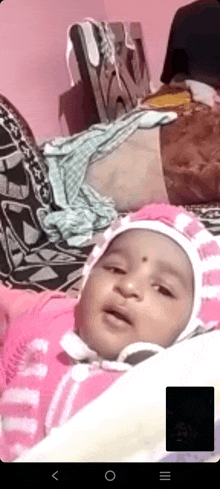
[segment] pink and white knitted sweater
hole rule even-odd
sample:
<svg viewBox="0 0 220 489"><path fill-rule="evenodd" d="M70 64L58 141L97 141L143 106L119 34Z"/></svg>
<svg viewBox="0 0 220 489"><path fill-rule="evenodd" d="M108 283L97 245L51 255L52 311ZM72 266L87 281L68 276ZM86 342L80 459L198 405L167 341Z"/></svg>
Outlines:
<svg viewBox="0 0 220 489"><path fill-rule="evenodd" d="M5 462L13 461L25 450L30 448L44 438L52 428L63 424L82 407L103 392L125 372L132 367L123 361L132 350L133 344L123 351L115 362L100 359L94 351L90 350L74 331L74 310L78 300L67 297L64 293L48 292L35 295L21 291L13 290L0 286L0 321L2 325L2 339L2 347L0 355L0 459ZM187 212L181 207L166 205L151 205L116 221L103 235L98 236L97 243L84 268L84 286L91 269L104 252L112 239L118 234L130 228L143 228L155 230L167 235L176 240L188 254L194 271L194 305L191 317L185 329L176 341L176 343L192 336L198 328L200 333L205 332L213 328L220 328L220 249L215 239L192 214ZM152 345L152 350L161 351L156 345ZM135 345L133 351L137 351L139 344Z"/></svg>
<svg viewBox="0 0 220 489"><path fill-rule="evenodd" d="M10 290L0 285L0 292L1 302L8 317L8 334L4 343L0 367L0 417L1 421L0 444L0 459L5 462L9 462L15 459L26 449L30 448L41 440L50 432L51 428L61 425L87 403L99 395L121 375L121 370L100 368L98 362L93 361L92 365L83 364L79 365L68 355L60 344L62 338L68 345L68 350L72 346L76 357L82 353L87 354L86 346L74 332L74 310L76 303L76 299L71 299L61 293L42 293L37 296L22 291Z"/></svg>

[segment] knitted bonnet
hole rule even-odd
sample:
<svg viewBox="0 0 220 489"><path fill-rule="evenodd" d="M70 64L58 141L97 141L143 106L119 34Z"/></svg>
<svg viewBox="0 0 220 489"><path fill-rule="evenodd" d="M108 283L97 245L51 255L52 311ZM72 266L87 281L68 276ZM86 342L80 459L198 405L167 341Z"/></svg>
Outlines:
<svg viewBox="0 0 220 489"><path fill-rule="evenodd" d="M140 210L136 212L130 213L125 217L120 217L102 234L96 236L96 244L85 265L82 273L83 277L79 299L84 288L91 270L104 253L113 239L121 233L130 229L146 229L159 232L171 238L179 244L186 253L191 263L194 274L194 303L190 319L185 329L176 340L178 341L190 333L198 326L204 327L205 330L215 327L220 329L220 247L216 240L196 217L192 212L186 211L183 207L166 204L154 204L145 206Z"/></svg>
<svg viewBox="0 0 220 489"><path fill-rule="evenodd" d="M194 275L194 301L191 316L186 327L175 341L176 343L192 336L195 331L199 329L200 333L205 332L211 329L216 329L220 328L220 248L216 240L196 217L192 212L186 211L183 207L166 204L153 204L144 206L141 210L129 214L125 217L120 217L102 234L96 236L96 244L85 265L82 273L83 277L81 290L78 299L79 301L83 289L86 283L91 270L104 253L113 239L118 235L130 229L146 229L161 233L173 239L177 244L181 246L186 253L190 261ZM156 351L160 351L162 348L158 346Z"/></svg>

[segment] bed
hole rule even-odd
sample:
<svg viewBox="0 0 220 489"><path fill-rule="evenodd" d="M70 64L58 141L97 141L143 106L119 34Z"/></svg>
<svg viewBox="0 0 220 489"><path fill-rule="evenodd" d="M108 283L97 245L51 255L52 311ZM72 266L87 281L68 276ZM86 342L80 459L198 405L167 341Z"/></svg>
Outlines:
<svg viewBox="0 0 220 489"><path fill-rule="evenodd" d="M96 233L76 247L62 235L53 241L45 230L45 218L51 213L61 212L61 208L51 181L47 163L45 157L45 143L39 147L28 124L13 104L2 95L0 99L0 224L1 228L0 269L0 282L7 287L24 289L36 294L45 290L58 290L77 296L81 281L82 268L95 243ZM169 381L170 385L214 385L216 390L216 438L219 444L219 414L220 410L218 357L219 347L219 334L215 332L193 340L187 358L193 370L195 363L195 351L197 351L197 342L201 342L202 352L207 356L206 365L210 364L210 369L199 376L197 368L194 376L189 378L181 374L186 366L184 362L178 360L179 348L185 348L184 344L170 349L165 361L167 367L163 379L159 381L159 373L163 359L153 358L135 367L132 374L126 374L126 381L120 380L99 398L81 411L64 427L53 433L38 446L16 461L178 461L175 455L168 460L164 446L164 385ZM184 193L186 184L185 173L176 171L184 165L170 169L169 164L172 147L179 130L188 135L186 120L193 114L184 108L178 113L179 117L162 129L154 128L147 133L154 136L147 148L149 154L153 153L152 165L158 157L158 145L163 133L169 150L162 152L165 187L164 200L183 205L197 215L210 232L220 240L220 199L218 195L218 185L208 193L202 187L202 193L197 191L201 180L196 181L193 196ZM93 123L110 124L136 110L143 110L137 104L139 97L148 102L151 95L148 69L146 64L141 75L130 83L130 88L124 92L124 99L114 95L108 98L109 104L101 107L100 92L98 96L100 104L95 108ZM122 401L122 413L115 413L113 425L118 448L114 454L110 453L111 439L108 425L109 399L116 399L125 392L126 397L129 382L136 384L139 374L143 376L151 399L142 404L141 394L129 412ZM131 136L99 160L101 165L93 166L97 171L109 167L113 160L126 164L129 142L132 142L135 153L141 140L132 140L133 135L143 135L143 127ZM144 439L140 437L139 429L145 427L144 436L147 437L145 418L146 409L156 429L154 437L143 446ZM61 440L66 443L70 426L77 439L77 451L72 450L69 454L60 449ZM132 202L125 200L118 202L117 213L124 214L139 205L139 201ZM130 432L130 418L138 412L142 417L136 431ZM134 440L133 447L124 452L120 440L128 440L129 436ZM91 184L91 178L97 192L101 190L92 175L87 172L84 179ZM202 104L202 110L208 113L209 122L215 118L211 108ZM71 31L72 40L80 34L82 42L82 33L77 25ZM211 461L211 457L220 455L220 447L216 444L216 452L199 461ZM87 436L93 437L94 443L92 453L87 448ZM133 40L140 37L140 30L137 25L131 32ZM148 177L146 192L154 188L154 179ZM120 36L120 42L123 46L122 26L116 27L115 34ZM106 449L100 456L100 448L107 436L109 445L106 441ZM158 197L153 193L150 200L147 193L146 202L157 201ZM152 399L155 394L159 404L154 417L155 404ZM180 188L183 190L180 202L175 201ZM95 415L96 407L98 413L106 412L102 420ZM155 366L155 377L149 381L149 374ZM171 366L177 360L177 368L174 375ZM141 152L144 157L142 164L146 163L146 148ZM121 47L117 56L124 56L125 51ZM110 193L107 197L112 197L113 186L109 185ZM187 178L195 180L195 175L187 174ZM144 56L139 41L139 55ZM120 425L120 415L125 419L124 424ZM131 78L131 71L127 70L125 76ZM204 366L204 358L200 355L200 364ZM112 79L118 76L114 69ZM130 52L129 62L131 67L132 56ZM213 182L213 172L208 179ZM160 183L163 175L160 167ZM215 160L215 171L219 168ZM154 388L158 379L158 390ZM98 75L93 69L93 77ZM179 129L178 120L183 125ZM85 139L87 129L82 134ZM84 73L87 65L84 61ZM94 91L94 87L90 85L90 90ZM187 180L189 188L191 180ZM127 195L129 190L125 186ZM192 458L187 461L196 461ZM104 73L100 71L102 78Z"/></svg>

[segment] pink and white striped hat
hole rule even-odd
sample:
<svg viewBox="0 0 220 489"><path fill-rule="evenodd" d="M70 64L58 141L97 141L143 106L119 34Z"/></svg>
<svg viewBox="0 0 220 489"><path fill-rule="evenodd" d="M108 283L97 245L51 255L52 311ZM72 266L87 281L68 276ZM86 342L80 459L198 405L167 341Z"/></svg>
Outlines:
<svg viewBox="0 0 220 489"><path fill-rule="evenodd" d="M183 207L166 204L153 204L144 206L140 211L130 213L125 217L118 218L104 233L97 236L95 245L84 267L82 285L78 300L80 300L81 294L92 268L101 257L111 242L116 236L129 229L146 229L159 232L171 238L179 244L185 251L191 263L194 274L194 303L190 319L185 329L181 333L174 343L176 343L190 336L198 326L205 331L215 328L216 329L220 328L220 247L215 239L192 212L186 211Z"/></svg>

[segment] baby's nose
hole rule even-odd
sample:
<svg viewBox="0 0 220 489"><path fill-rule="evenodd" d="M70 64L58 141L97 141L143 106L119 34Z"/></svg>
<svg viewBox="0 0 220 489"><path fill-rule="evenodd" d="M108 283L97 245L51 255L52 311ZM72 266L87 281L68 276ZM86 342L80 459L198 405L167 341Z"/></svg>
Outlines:
<svg viewBox="0 0 220 489"><path fill-rule="evenodd" d="M144 287L143 280L141 280L141 277L137 274L125 274L127 275L120 276L119 280L117 282L116 287L119 292L125 297L135 297L139 299L140 300L142 300L144 296Z"/></svg>

